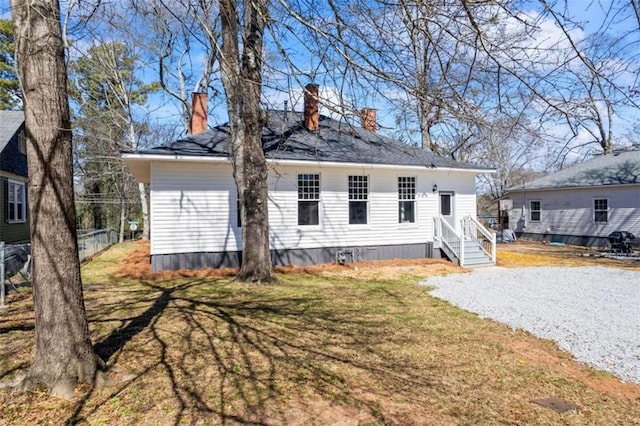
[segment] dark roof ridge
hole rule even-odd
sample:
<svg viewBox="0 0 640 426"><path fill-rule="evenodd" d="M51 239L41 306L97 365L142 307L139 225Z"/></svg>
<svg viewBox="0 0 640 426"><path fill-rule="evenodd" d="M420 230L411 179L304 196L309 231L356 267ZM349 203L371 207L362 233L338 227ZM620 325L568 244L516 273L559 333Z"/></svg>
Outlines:
<svg viewBox="0 0 640 426"><path fill-rule="evenodd" d="M522 186L515 186L507 188L507 192L518 192L524 190L573 188L582 187L619 185L640 184L640 150L632 149L608 154L598 154L585 161L578 163L552 174L527 182Z"/></svg>
<svg viewBox="0 0 640 426"><path fill-rule="evenodd" d="M286 121L284 110L267 110L267 118L262 135L265 158L272 160L281 160L388 165L481 170L492 171L489 168L453 160L365 129L347 121L339 120L321 114L319 118L319 127L317 131L309 131L304 127L301 112L288 111ZM153 154L211 156L230 156L228 122L211 128L204 132L179 139L151 149L137 152L143 154Z"/></svg>

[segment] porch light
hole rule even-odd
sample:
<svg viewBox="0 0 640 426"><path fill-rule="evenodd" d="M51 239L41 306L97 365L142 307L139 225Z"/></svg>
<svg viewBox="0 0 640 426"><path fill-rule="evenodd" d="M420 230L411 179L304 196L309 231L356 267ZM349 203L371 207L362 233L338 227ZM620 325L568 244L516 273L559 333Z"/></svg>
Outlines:
<svg viewBox="0 0 640 426"><path fill-rule="evenodd" d="M438 185L436 184L434 184L432 190L434 193L438 191Z"/></svg>

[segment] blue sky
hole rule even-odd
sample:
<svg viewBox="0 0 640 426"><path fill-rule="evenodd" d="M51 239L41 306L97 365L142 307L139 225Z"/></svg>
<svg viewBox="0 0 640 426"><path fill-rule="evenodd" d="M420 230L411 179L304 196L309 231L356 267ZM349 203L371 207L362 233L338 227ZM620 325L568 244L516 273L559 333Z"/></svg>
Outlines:
<svg viewBox="0 0 640 426"><path fill-rule="evenodd" d="M289 82L281 81L281 87L290 87L291 91L275 90L264 87L264 103L271 108L281 108L285 99L291 107L301 111L301 86L309 81L307 76L301 75L296 78L289 78ZM579 21L584 24L584 34L598 31L602 24L605 13L601 2L590 0L572 0L568 2L569 12ZM180 119L180 109L178 103L165 94L160 93L152 97L152 103L146 112L152 116L152 120L161 123L175 123L177 127L181 126ZM394 129L396 112L389 104L373 96L359 93L354 95L363 104L354 106L356 110L365 107L378 108L378 120L383 128ZM225 121L226 113L222 97L210 101L210 106L217 106L212 109L211 120L212 124ZM550 21L545 21L540 24L544 29L544 33L540 36L545 38L546 42L551 43L562 37L560 30ZM314 81L321 84L321 96L329 103L337 101L340 91L330 84L322 81ZM631 108L621 113L621 117L618 121L618 131L622 133L623 127L628 126L638 119L637 109ZM635 22L627 20L623 22L615 22L609 26L619 34L634 28ZM296 59L297 65L301 68L311 69L318 63L314 58L306 57ZM141 76L146 79L155 79L157 75L156 65L151 64L148 69L142 71ZM0 0L0 17L10 18L9 0ZM638 74L629 76L629 85L634 85ZM583 36L577 30L572 35L578 39ZM567 130L559 126L557 130L559 135ZM539 3L530 1L532 9ZM325 107L322 112L329 115L330 111ZM296 46L292 44L287 46L295 51ZM317 80L322 80L322 74Z"/></svg>

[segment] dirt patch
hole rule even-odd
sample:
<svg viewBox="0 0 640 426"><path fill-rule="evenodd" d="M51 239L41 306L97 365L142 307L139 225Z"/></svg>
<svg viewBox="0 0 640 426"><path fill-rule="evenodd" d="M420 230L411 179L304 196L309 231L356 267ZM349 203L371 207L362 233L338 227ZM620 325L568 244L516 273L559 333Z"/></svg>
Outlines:
<svg viewBox="0 0 640 426"><path fill-rule="evenodd" d="M273 271L280 274L303 274L373 280L389 280L407 277L426 277L469 271L443 259L424 259L398 259L356 262L345 265L333 263L308 266L276 266ZM605 251L579 246L555 246L537 242L520 240L514 243L500 244L497 248L497 265L505 267L549 266L600 266L624 269L640 270L640 261L629 259L613 259L604 257ZM170 271L152 272L149 260L150 254L149 242L140 241L135 243L136 247L126 258L114 275L119 278L142 279L152 281L161 281L182 278L231 277L238 275L239 268L207 268L195 270L185 269Z"/></svg>
<svg viewBox="0 0 640 426"><path fill-rule="evenodd" d="M121 265L116 271L114 276L118 278L123 278L138 279L152 281L156 281L168 280L178 278L195 278L218 277L236 276L240 270L236 268L221 268L215 269L211 268L207 268L195 270L189 269L182 269L174 271L170 271L152 272L150 261L150 245L148 241L138 241L135 248L124 260Z"/></svg>
<svg viewBox="0 0 640 426"><path fill-rule="evenodd" d="M397 259L356 262L344 265L333 263L308 266L275 266L274 271L280 274L307 274L331 277L340 277L357 279L380 280L391 280L406 277L424 277L469 271L446 260L421 258L423 259ZM150 254L150 247L148 242L135 242L136 247L126 258L114 275L119 278L142 279L152 281L160 281L181 278L230 277L238 274L239 268L207 268L195 270L185 269L170 271L152 272L149 260Z"/></svg>
<svg viewBox="0 0 640 426"><path fill-rule="evenodd" d="M534 241L518 240L517 242L497 245L497 265L507 267L550 266L599 266L635 270L640 270L640 261L632 258L624 259L606 257L607 251L599 249L579 246L565 245L556 246Z"/></svg>
<svg viewBox="0 0 640 426"><path fill-rule="evenodd" d="M293 426L300 425L319 424L340 426L344 426L366 424L375 424L375 417L368 413L366 409L342 405L318 398L305 401L293 401L284 408L281 416L265 423L271 423L276 424L281 423Z"/></svg>
<svg viewBox="0 0 640 426"><path fill-rule="evenodd" d="M398 279L404 277L423 277L441 275L452 273L469 272L446 260L436 259L391 259L389 260L381 260L357 262L345 265L333 264L323 264L305 267L286 266L273 268L277 273L292 274L304 273L332 277L338 277L354 279L381 280L385 281Z"/></svg>
<svg viewBox="0 0 640 426"><path fill-rule="evenodd" d="M579 381L595 391L605 393L618 398L622 397L632 401L640 399L640 385L632 383L624 383L614 377L601 373L597 373L592 369L582 364L574 362L569 355L557 348L549 347L556 345L551 342L533 338L514 340L508 346L521 358L519 362L546 366L563 375Z"/></svg>

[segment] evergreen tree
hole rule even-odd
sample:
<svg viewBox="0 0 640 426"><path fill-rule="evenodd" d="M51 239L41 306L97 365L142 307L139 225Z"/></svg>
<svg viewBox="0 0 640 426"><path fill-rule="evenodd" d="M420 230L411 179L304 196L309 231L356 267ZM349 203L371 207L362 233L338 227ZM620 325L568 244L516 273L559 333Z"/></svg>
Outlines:
<svg viewBox="0 0 640 426"><path fill-rule="evenodd" d="M12 21L7 19L0 19L0 110L16 110L21 109L22 103L18 79L15 69L14 51L15 47Z"/></svg>
<svg viewBox="0 0 640 426"><path fill-rule="evenodd" d="M94 226L119 226L121 242L124 235L124 224L131 211L131 203L139 197L145 213L146 193L144 187L137 186L129 171L122 161L120 155L121 150L136 149L140 135L146 127L136 120L134 108L147 102L148 94L158 89L157 83L144 84L134 75L138 57L121 41L112 41L91 46L86 54L70 64L71 74L70 95L76 107L74 126L75 133L76 167L86 192L94 203L91 209ZM144 230L148 231L148 213L144 218Z"/></svg>

